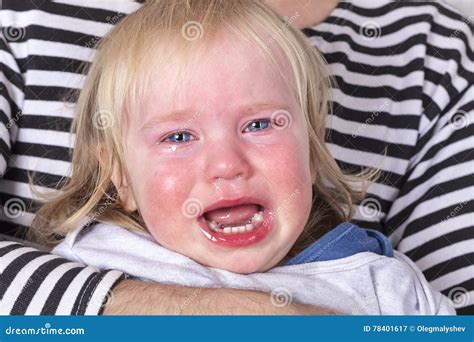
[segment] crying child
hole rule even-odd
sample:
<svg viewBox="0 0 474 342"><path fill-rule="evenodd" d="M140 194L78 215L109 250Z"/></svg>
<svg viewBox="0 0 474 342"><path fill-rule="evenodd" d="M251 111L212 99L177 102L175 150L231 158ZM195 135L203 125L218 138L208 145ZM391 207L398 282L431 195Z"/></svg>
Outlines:
<svg viewBox="0 0 474 342"><path fill-rule="evenodd" d="M75 139L72 175L61 191L48 199L38 212L32 229L41 237L56 245L53 253L100 268L121 270L133 277L149 281L198 287L251 289L268 292L284 288L295 302L318 305L348 314L455 314L448 300L430 287L422 274L408 258L392 250L389 241L379 232L361 228L351 222L354 202L364 198L364 187L375 173L344 174L329 153L324 141L330 79L324 60L300 32L260 1L164 0L146 2L140 9L123 19L100 43L77 103L73 128Z"/></svg>

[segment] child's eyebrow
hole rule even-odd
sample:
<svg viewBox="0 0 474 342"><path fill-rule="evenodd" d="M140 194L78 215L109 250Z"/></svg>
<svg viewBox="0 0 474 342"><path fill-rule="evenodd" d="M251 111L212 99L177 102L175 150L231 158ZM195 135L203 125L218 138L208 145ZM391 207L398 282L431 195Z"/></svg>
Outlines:
<svg viewBox="0 0 474 342"><path fill-rule="evenodd" d="M157 116L152 119L145 122L139 129L140 132L146 132L157 126L162 123L167 122L174 122L183 121L193 116L191 114L190 116L190 111L187 111L184 110L180 111L174 111L161 115Z"/></svg>
<svg viewBox="0 0 474 342"><path fill-rule="evenodd" d="M169 112L165 114L157 116L147 121L139 128L139 132L145 132L149 131L160 124L167 122L182 122L188 120L193 120L203 113L203 111L188 109L190 110L181 110ZM288 105L276 103L259 103L255 104L247 105L241 107L236 111L242 116L252 114L258 111L270 109L277 110L289 110Z"/></svg>

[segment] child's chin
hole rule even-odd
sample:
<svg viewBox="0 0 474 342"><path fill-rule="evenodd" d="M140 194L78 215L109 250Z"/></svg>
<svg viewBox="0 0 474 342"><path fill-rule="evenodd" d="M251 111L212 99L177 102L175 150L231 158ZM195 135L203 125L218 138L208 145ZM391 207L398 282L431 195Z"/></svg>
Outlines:
<svg viewBox="0 0 474 342"><path fill-rule="evenodd" d="M223 261L223 263L218 265L212 265L214 267L226 270L230 272L241 274L248 274L260 272L265 272L273 266L271 265L266 265L259 261L254 260L250 261L241 261L243 260L236 261L230 260L232 261Z"/></svg>

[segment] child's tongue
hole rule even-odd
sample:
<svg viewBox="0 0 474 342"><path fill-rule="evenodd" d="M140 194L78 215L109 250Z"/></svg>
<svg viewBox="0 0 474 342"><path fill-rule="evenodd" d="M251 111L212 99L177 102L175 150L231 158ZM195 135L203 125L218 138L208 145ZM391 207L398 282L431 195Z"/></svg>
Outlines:
<svg viewBox="0 0 474 342"><path fill-rule="evenodd" d="M223 225L236 225L245 223L256 214L259 210L259 206L255 204L246 204L233 207L222 208L210 211L205 214L205 218L210 221L214 221Z"/></svg>

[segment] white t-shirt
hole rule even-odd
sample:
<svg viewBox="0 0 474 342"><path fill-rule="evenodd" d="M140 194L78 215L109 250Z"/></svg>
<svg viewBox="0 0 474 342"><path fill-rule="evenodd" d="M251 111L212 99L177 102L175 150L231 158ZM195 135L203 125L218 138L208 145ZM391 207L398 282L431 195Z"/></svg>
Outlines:
<svg viewBox="0 0 474 342"><path fill-rule="evenodd" d="M291 302L296 302L326 307L345 314L360 315L454 315L455 311L449 300L440 293L433 290L422 274L406 256L395 251L393 258L370 252L363 252L339 259L276 267L264 273L255 273L248 275L242 275L219 269L204 266L187 257L169 250L161 246L147 233L129 231L117 226L101 223L85 228L78 228L52 251L66 258L103 269L116 269L143 280L194 287L214 288L223 287L254 290L268 292L276 306Z"/></svg>

